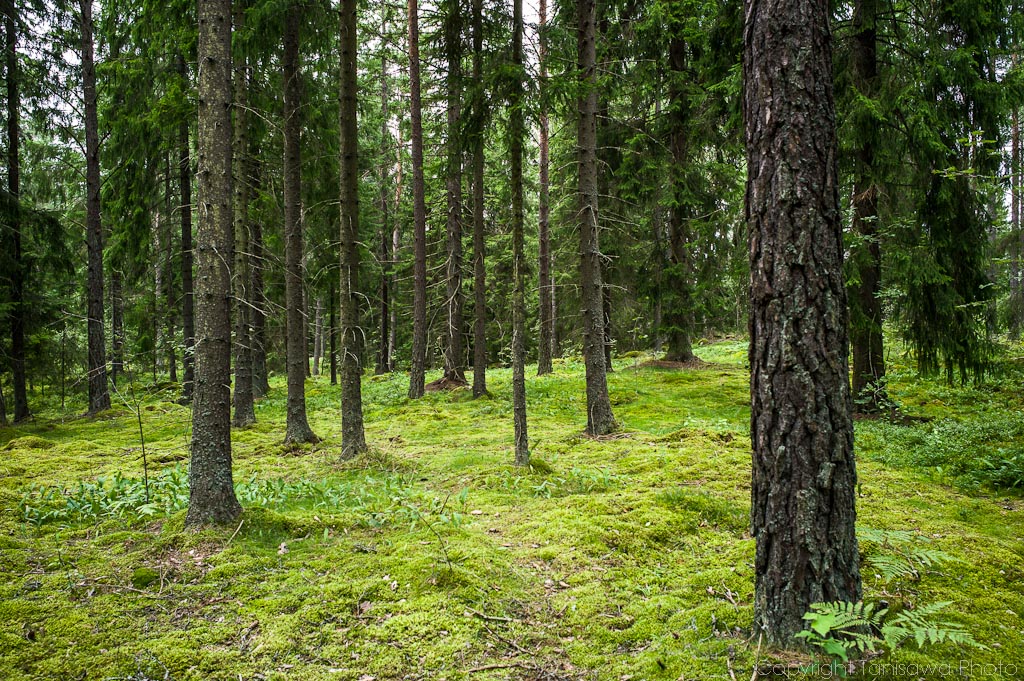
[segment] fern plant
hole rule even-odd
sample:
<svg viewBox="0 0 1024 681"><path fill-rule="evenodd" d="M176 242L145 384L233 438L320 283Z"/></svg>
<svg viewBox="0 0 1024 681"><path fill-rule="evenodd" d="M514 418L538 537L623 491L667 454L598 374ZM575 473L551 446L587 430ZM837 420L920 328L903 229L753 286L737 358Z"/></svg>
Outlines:
<svg viewBox="0 0 1024 681"><path fill-rule="evenodd" d="M931 546L931 539L918 533L907 531L879 530L871 528L858 528L858 540L865 549L864 562L882 582L887 584L900 580L918 581L925 570L935 568L943 563L953 560L951 556Z"/></svg>
<svg viewBox="0 0 1024 681"><path fill-rule="evenodd" d="M973 635L957 623L942 619L940 614L951 602L940 602L895 612L885 607L876 610L874 604L838 602L815 603L803 617L808 623L809 628L795 635L822 651L834 661L849 662L851 656L882 650L890 652L911 639L920 648L927 644L952 643L984 649L985 647L974 639Z"/></svg>

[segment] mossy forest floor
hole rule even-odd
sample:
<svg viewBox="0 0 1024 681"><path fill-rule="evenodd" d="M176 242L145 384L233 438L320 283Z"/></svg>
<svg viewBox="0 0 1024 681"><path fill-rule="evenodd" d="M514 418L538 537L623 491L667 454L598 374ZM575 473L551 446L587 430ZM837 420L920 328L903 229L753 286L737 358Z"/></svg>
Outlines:
<svg viewBox="0 0 1024 681"><path fill-rule="evenodd" d="M595 441L580 435L585 421L582 363L562 360L550 376L527 378L533 470L513 469L509 371L490 372L491 397L474 401L465 389L406 400L407 376L366 377L364 390L367 435L374 452L350 463L340 461L339 389L320 376L306 386L310 421L323 443L299 449L283 448L285 388L280 377L257 407L258 425L234 433L234 470L245 512L239 524L195 533L183 529L189 414L172 387L138 386L151 486L146 501L138 427L130 396L107 415L91 420L50 408L25 426L0 430L0 679L320 679L364 681L391 679L735 679L766 678L769 663L788 677L823 678L810 656L761 649L751 631L754 545L748 533L750 457L746 343L730 340L697 349L708 365L688 370L640 367L648 356L618 360L609 386L622 433ZM908 645L875 662L911 664L885 678L938 678L970 661L968 678L1020 678L1024 672L1024 506L1011 478L1024 448L1024 387L1011 362L986 385L959 387L917 378L895 362L889 393L906 414L931 420L857 422L859 526L876 542L863 541L865 596L905 607L948 601L948 619L966 626L987 649ZM895 576L874 567L872 556L907 562L913 567ZM857 672L862 679L885 676L877 664ZM979 460L988 477L972 476Z"/></svg>

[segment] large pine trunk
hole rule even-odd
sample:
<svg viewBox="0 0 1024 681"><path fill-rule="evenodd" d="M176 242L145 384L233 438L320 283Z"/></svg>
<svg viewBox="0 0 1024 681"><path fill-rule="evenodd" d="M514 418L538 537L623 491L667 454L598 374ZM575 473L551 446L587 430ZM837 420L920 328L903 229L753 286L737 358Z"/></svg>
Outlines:
<svg viewBox="0 0 1024 681"><path fill-rule="evenodd" d="M756 542L755 579L755 626L769 645L794 646L793 635L805 627L802 617L813 602L860 600L861 590L855 523L855 470L848 367L847 304L843 273L842 228L838 186L836 127L833 101L829 3L825 0L775 0L766 4L748 0L743 59L748 179L746 201L751 277L750 294L751 438L753 450L752 533Z"/></svg>
<svg viewBox="0 0 1024 681"><path fill-rule="evenodd" d="M20 217L15 212L10 226L13 261L17 270L11 278L12 292L10 319L12 341L11 348L11 363L13 383L13 418L16 423L30 417L27 397L26 380L25 310L24 301L24 266L22 262L22 232ZM8 143L7 152L8 190L13 198L20 201L20 105L19 78L17 58L17 33L18 15L14 0L6 0L3 5L6 37L5 60L7 103L7 131Z"/></svg>
<svg viewBox="0 0 1024 681"><path fill-rule="evenodd" d="M514 0L512 63L514 80L511 88L509 121L510 131L510 173L512 201L512 229L514 284L513 293L513 333L512 346L513 376L512 380L515 454L515 465L520 466L529 465L529 458L525 380L525 336L526 332L524 231L523 178L522 160L524 139L526 134L523 107L523 92L525 75L523 60L523 0Z"/></svg>
<svg viewBox="0 0 1024 681"><path fill-rule="evenodd" d="M103 236L101 218L100 192L101 188L97 100L93 37L92 0L80 0L82 76L84 99L84 117L86 149L86 241L88 260L87 295L87 314L88 378L89 414L94 414L110 408L111 404L107 379L104 322Z"/></svg>
<svg viewBox="0 0 1024 681"><path fill-rule="evenodd" d="M198 86L198 221L196 237L196 318L195 375L189 479L190 498L186 525L231 522L242 512L234 493L231 454L231 396L230 392L231 334L230 311L232 236L231 11L231 0L198 0L199 41L198 46L199 73Z"/></svg>
<svg viewBox="0 0 1024 681"><path fill-rule="evenodd" d="M249 151L249 72L248 57L244 52L235 63L234 74L234 215L235 271L233 279L235 308L234 373L234 407L233 426L241 428L256 423L252 374L251 313L251 285L249 232L250 228L249 207L251 194ZM244 30L246 0L235 0L234 15L236 30Z"/></svg>
<svg viewBox="0 0 1024 681"><path fill-rule="evenodd" d="M418 0L408 0L410 107L413 178L414 246L413 334L409 397L414 399L424 395L427 346L426 249L426 219L420 79Z"/></svg>
<svg viewBox="0 0 1024 681"><path fill-rule="evenodd" d="M379 259L381 266L381 272L379 284L379 322L378 347L376 355L375 374L379 375L387 373L391 370L390 326L390 308L392 304L392 281L393 263L390 249L392 238L390 220L388 183L389 165L386 161L388 156L389 124L388 62L386 56L386 46L381 46L381 99L382 105L381 128L381 159L379 171L379 204L381 219L379 238ZM386 22L381 32L387 32Z"/></svg>
<svg viewBox="0 0 1024 681"><path fill-rule="evenodd" d="M251 319L252 368L253 393L255 397L265 397L269 391L269 386L266 362L268 340L266 328L266 312L268 305L264 290L263 272L267 262L262 231L262 224L258 219L250 222L250 248L252 255L250 262L251 299L252 305L250 309ZM257 189L261 180L261 164L256 163L253 172L253 180Z"/></svg>
<svg viewBox="0 0 1024 681"><path fill-rule="evenodd" d="M546 40L547 0L540 0L538 48L540 101L539 116L539 205L538 209L539 291L539 310L538 375L551 374L552 368L554 325L552 266L549 217L549 123L545 93L547 74L547 51Z"/></svg>
<svg viewBox="0 0 1024 681"><path fill-rule="evenodd" d="M340 43L341 65L340 90L340 230L341 250L340 289L342 358L341 365L342 411L342 458L350 458L367 449L364 430L361 392L362 360L362 331L359 326L359 283L360 267L359 244L359 169L357 113L357 0L342 0L340 8Z"/></svg>
<svg viewBox="0 0 1024 681"><path fill-rule="evenodd" d="M594 436L607 434L616 427L608 392L605 359L605 339L598 215L597 112L596 44L596 0L577 0L578 49L578 74L580 89L578 104L578 121L579 213L581 240L580 269L583 328L583 350L586 373L587 420L587 433Z"/></svg>
<svg viewBox="0 0 1024 681"><path fill-rule="evenodd" d="M284 37L283 73L284 77L284 195L287 340L286 346L287 364L287 376L286 443L304 443L318 440L308 424L305 397L305 381L309 368L306 328L306 310L303 281L303 233L301 211L300 105L301 87L299 64L299 26L302 10L297 1L293 0L287 10Z"/></svg>
<svg viewBox="0 0 1024 681"><path fill-rule="evenodd" d="M484 199L484 143L485 125L482 119L483 97L482 65L483 55L482 0L474 0L472 14L473 50L473 80L476 91L474 98L475 117L479 126L472 131L473 157L473 208L474 324L473 396L480 397L487 394L486 375L487 366L486 329L487 318L486 301L486 291Z"/></svg>
<svg viewBox="0 0 1024 681"><path fill-rule="evenodd" d="M873 139L877 125L872 120L870 129L858 130L859 145L855 152L855 175L851 199L853 210L853 229L861 238L862 245L855 255L859 280L853 293L852 317L850 327L853 361L853 393L857 407L861 411L871 412L879 410L885 401L883 340L881 290L881 256L878 193L872 173L875 164ZM866 99L875 97L878 71L876 22L878 0L858 0L854 8L851 64L853 85Z"/></svg>
<svg viewBox="0 0 1024 681"><path fill-rule="evenodd" d="M444 29L445 52L448 70L446 83L447 89L447 156L446 160L447 246L446 290L447 296L447 338L444 361L444 378L450 383L465 384L465 367L463 335L463 315L464 301L462 287L463 252L462 243L462 135L460 131L461 120L462 74L462 35L461 8L458 0L449 0Z"/></svg>
<svg viewBox="0 0 1024 681"><path fill-rule="evenodd" d="M665 326L666 360L684 362L692 361L693 305L692 294L693 260L691 256L690 205L687 194L686 177L690 170L690 148L688 131L690 112L688 97L682 86L687 68L687 45L684 39L675 36L670 42L669 53L672 76L670 89L671 107L671 129L669 142L673 160L672 177L673 200L669 218L668 253L669 273L665 279L670 295L662 297L662 322Z"/></svg>
<svg viewBox="0 0 1024 681"><path fill-rule="evenodd" d="M178 139L179 155L180 230L182 302L183 354L183 399L191 402L194 382L194 359L195 325L193 271L192 198L192 179L189 136L189 124L187 119L183 119L179 125ZM184 59L180 53L177 56L177 68L183 87L187 87L187 73Z"/></svg>

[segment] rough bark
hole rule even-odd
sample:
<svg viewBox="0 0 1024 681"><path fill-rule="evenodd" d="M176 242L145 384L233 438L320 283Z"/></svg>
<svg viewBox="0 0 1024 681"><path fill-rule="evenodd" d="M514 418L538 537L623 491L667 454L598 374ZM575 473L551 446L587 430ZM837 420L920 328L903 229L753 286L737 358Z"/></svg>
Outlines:
<svg viewBox="0 0 1024 681"><path fill-rule="evenodd" d="M336 385L338 381L337 350L337 327L336 304L336 282L332 279L330 284L329 301L329 342L330 364L330 381L331 385Z"/></svg>
<svg viewBox="0 0 1024 681"><path fill-rule="evenodd" d="M848 365L847 311L842 262L843 257L828 3L824 0L747 0L743 58L747 162L746 218L749 237L751 279L750 292L751 439L753 448L752 533L756 542L755 577L755 626L771 646L793 646L793 635L805 627L802 616L814 601L859 601L861 592L855 524L855 470Z"/></svg>
<svg viewBox="0 0 1024 681"><path fill-rule="evenodd" d="M853 361L853 391L856 409L867 412L877 412L886 400L884 387L883 318L881 299L881 246L878 226L879 216L878 192L872 175L875 159L872 130L862 130L858 135L860 142L855 152L855 173L852 197L853 229L862 239L862 251L856 255L859 280L853 293L852 319L850 327ZM851 64L853 84L863 97L874 98L878 72L876 18L878 9L877 0L858 0L854 8Z"/></svg>
<svg viewBox="0 0 1024 681"><path fill-rule="evenodd" d="M482 64L483 54L482 0L473 0L472 20L473 46L473 81L477 91L474 97L475 113L478 126L472 133L473 157L473 208L474 324L473 396L480 397L487 394L486 375L487 365L486 328L487 320L486 297L486 273L485 260L486 254L484 208L484 134L485 123L482 110L484 103Z"/></svg>
<svg viewBox="0 0 1024 681"><path fill-rule="evenodd" d="M398 278L393 269L390 284L392 303L390 311L390 324L388 346L388 371L392 373L395 369L395 359L397 352L398 308L397 304L398 296ZM400 208L403 188L403 172L404 168L402 156L403 143L401 126L397 131L396 173L393 210L397 214ZM401 221L395 219L392 231L391 253L390 260L393 266L398 261L401 245Z"/></svg>
<svg viewBox="0 0 1024 681"><path fill-rule="evenodd" d="M413 176L414 248L413 335L409 395L412 400L424 395L427 345L426 253L426 219L423 159L423 143L420 82L418 6L417 0L408 0L409 62L411 134Z"/></svg>
<svg viewBox="0 0 1024 681"><path fill-rule="evenodd" d="M80 0L81 56L84 103L84 118L86 149L86 241L88 258L87 301L88 388L89 402L88 414L93 415L110 408L111 404L107 379L104 322L103 236L101 218L100 192L101 188L97 100L93 37L92 0Z"/></svg>
<svg viewBox="0 0 1024 681"><path fill-rule="evenodd" d="M231 405L230 382L231 338L230 308L232 243L231 10L231 0L198 0L199 41L198 46L198 125L197 140L198 162L198 220L196 238L196 320L195 375L192 423L191 458L189 473L190 499L185 523L190 526L234 521L242 511L233 489L231 450Z"/></svg>
<svg viewBox="0 0 1024 681"><path fill-rule="evenodd" d="M301 208L300 108L301 104L301 93L299 63L299 26L302 10L298 2L293 1L287 9L284 37L284 208L285 230L285 266L287 333L286 353L287 385L287 421L285 442L289 444L315 442L317 438L308 424L305 399L305 379L309 370L309 357L307 352L306 313L303 280L303 234Z"/></svg>
<svg viewBox="0 0 1024 681"><path fill-rule="evenodd" d="M234 296L235 324L234 354L235 360L234 376L233 427L243 428L256 422L252 373L251 317L250 227L249 210L251 191L249 172L251 165L248 158L250 139L248 112L249 106L249 72L248 55L242 53L234 63L234 220L235 268L232 279ZM234 0L234 21L237 30L244 29L247 0Z"/></svg>
<svg viewBox="0 0 1024 681"><path fill-rule="evenodd" d="M24 265L22 261L22 232L20 217L15 213L9 226L11 235L12 258L17 270L11 278L11 306L10 319L12 343L11 348L11 362L13 385L13 421L18 422L30 418L26 385L26 356L25 333L26 309L24 303ZM8 191L14 199L20 201L20 98L17 47L17 33L18 15L14 0L6 0L3 5L6 38L5 51L5 65L7 104L7 153Z"/></svg>
<svg viewBox="0 0 1024 681"><path fill-rule="evenodd" d="M313 376L319 376L321 373L321 368L324 351L324 333L323 310L322 299L318 296L315 301L314 313L313 336L313 351L312 368L311 372Z"/></svg>
<svg viewBox="0 0 1024 681"><path fill-rule="evenodd" d="M162 266L164 270L164 288L162 292L165 303L165 311L162 319L164 326L164 347L168 365L168 377L171 382L177 382L177 354L174 340L176 328L176 299L174 283L174 252L173 239L174 231L171 219L172 211L171 187L172 183L170 154L165 157L164 192L164 207L167 218L162 226L166 233L162 236L163 252ZM116 333L113 328L113 310L112 312L112 338L116 340ZM111 279L112 283L115 277L112 270Z"/></svg>
<svg viewBox="0 0 1024 681"><path fill-rule="evenodd" d="M195 316L194 309L192 211L192 178L189 136L189 123L186 119L181 121L178 134L179 160L180 229L182 300L182 318L184 351L183 360L183 399L191 402L194 379ZM187 86L187 73L184 59L180 53L177 56L177 67L184 86Z"/></svg>
<svg viewBox="0 0 1024 681"><path fill-rule="evenodd" d="M509 118L510 134L509 150L512 209L512 230L514 279L513 286L513 328L512 351L513 375L512 381L515 452L515 466L525 466L529 464L529 458L525 377L525 336L526 332L524 231L523 178L522 158L526 129L523 110L524 102L523 94L525 73L523 62L523 0L513 0L513 40L512 53L513 81L511 89Z"/></svg>
<svg viewBox="0 0 1024 681"><path fill-rule="evenodd" d="M462 136L460 132L461 120L462 76L462 24L458 0L449 0L444 32L445 51L448 71L446 82L447 91L446 190L447 219L446 228L447 244L446 292L447 296L447 337L444 360L444 377L450 383L465 384L465 365L463 335L463 318L464 298L462 289L463 263L462 232Z"/></svg>
<svg viewBox="0 0 1024 681"><path fill-rule="evenodd" d="M583 350L586 374L587 418L587 433L594 436L606 434L615 429L616 425L608 394L604 346L604 324L598 214L598 178L596 117L597 109L596 48L596 0L577 0L578 50L578 76L580 88L578 103L578 183L580 232L581 236L580 264L581 298L583 325Z"/></svg>
<svg viewBox="0 0 1024 681"><path fill-rule="evenodd" d="M390 335L390 315L393 269L393 262L390 250L392 239L390 220L388 184L389 167L386 162L390 119L389 111L388 68L386 53L382 47L381 60L381 99L382 103L381 134L381 157L379 181L380 188L379 201L381 220L379 239L379 258L381 265L381 272L379 284L379 324L378 347L376 356L375 375L387 374L391 368ZM386 23L381 32L387 32Z"/></svg>
<svg viewBox="0 0 1024 681"><path fill-rule="evenodd" d="M547 51L546 40L547 0L540 0L539 11L539 99L539 207L538 211L539 283L539 310L538 375L552 373L552 358L554 353L553 330L554 317L553 302L552 263L549 216L550 212L549 199L549 122L545 94L547 75Z"/></svg>
<svg viewBox="0 0 1024 681"><path fill-rule="evenodd" d="M673 159L672 180L673 201L669 216L668 253L669 275L666 279L671 291L667 300L661 300L665 340L667 345L665 359L669 361L687 362L694 358L692 349L693 317L693 302L692 289L693 267L691 254L690 209L686 178L691 162L688 130L690 121L690 106L683 85L687 76L687 44L682 38L676 37L669 42L670 67L673 73L670 90L671 116L670 147Z"/></svg>
<svg viewBox="0 0 1024 681"><path fill-rule="evenodd" d="M116 386L118 378L124 371L124 350L125 340L124 317L123 284L122 275L118 267L110 267L110 290L109 294L111 310L111 339L112 343L111 358L111 384Z"/></svg>
<svg viewBox="0 0 1024 681"><path fill-rule="evenodd" d="M359 175L357 101L357 0L342 0L340 7L340 38L341 72L339 90L340 98L340 251L340 289L342 362L341 367L342 405L342 458L350 458L366 450L361 394L363 332L359 325L359 283L360 265L359 242Z"/></svg>
<svg viewBox="0 0 1024 681"><path fill-rule="evenodd" d="M266 312L268 305L265 295L263 272L267 262L261 223L257 220L250 223L250 248L252 256L250 261L251 295L252 306L250 310L252 355L252 376L254 397L265 397L269 391L269 386L266 362L267 347ZM260 178L259 165L253 172L253 181L258 185Z"/></svg>

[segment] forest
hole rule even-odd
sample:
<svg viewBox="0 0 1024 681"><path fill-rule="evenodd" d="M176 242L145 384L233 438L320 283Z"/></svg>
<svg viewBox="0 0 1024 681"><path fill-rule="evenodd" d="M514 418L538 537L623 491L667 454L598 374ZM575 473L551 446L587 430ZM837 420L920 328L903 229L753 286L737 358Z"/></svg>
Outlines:
<svg viewBox="0 0 1024 681"><path fill-rule="evenodd" d="M1024 12L1018 0L408 0L404 3L347 0L0 0L3 91L0 184L0 681L501 680L1016 679L1024 675L1024 99Z"/></svg>

